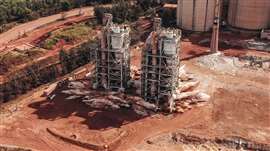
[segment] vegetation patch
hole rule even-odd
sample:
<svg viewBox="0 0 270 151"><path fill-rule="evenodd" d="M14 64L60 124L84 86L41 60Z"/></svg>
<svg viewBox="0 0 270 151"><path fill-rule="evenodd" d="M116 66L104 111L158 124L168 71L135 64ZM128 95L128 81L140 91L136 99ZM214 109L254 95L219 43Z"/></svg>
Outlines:
<svg viewBox="0 0 270 151"><path fill-rule="evenodd" d="M115 0L111 8L109 7L104 7L96 6L94 10L96 18L99 23L102 23L103 14L105 13L109 13L113 15L113 22L120 23L125 23L137 21L139 17L144 16L155 16L157 15L162 18L163 22L162 21L163 26L167 27L176 26L176 9L170 9L162 7L164 2L167 2L165 1L161 2L163 3L158 3L157 1L153 0L137 0L135 4L131 1L121 0ZM176 2L173 0L166 0L169 2Z"/></svg>
<svg viewBox="0 0 270 151"><path fill-rule="evenodd" d="M13 49L15 50L0 53L0 63L2 70L10 68L13 65L17 65L26 62L28 62L39 56L40 56L45 53L45 51L44 49L36 48L32 48L24 51L18 51L17 49ZM1 73L2 72L6 72L0 70L0 75Z"/></svg>
<svg viewBox="0 0 270 151"><path fill-rule="evenodd" d="M97 4L104 3L109 3L112 1L110 0L0 0L0 26L8 23L15 22L25 22L39 18L45 16L53 15L54 14L69 10L73 8L77 8L83 6L91 5L97 3Z"/></svg>
<svg viewBox="0 0 270 151"><path fill-rule="evenodd" d="M7 31L12 28L16 26L18 24L15 22L11 22L11 23L0 25L0 33L6 32Z"/></svg>
<svg viewBox="0 0 270 151"><path fill-rule="evenodd" d="M41 42L41 47L47 49L53 49L54 46L61 42L66 43L73 43L76 41L78 41L89 38L89 34L91 31L91 27L90 27L85 24L78 24L74 26L73 26L63 29L61 29L51 32L50 35L45 41Z"/></svg>
<svg viewBox="0 0 270 151"><path fill-rule="evenodd" d="M66 74L71 72L77 68L88 63L93 61L94 57L94 51L98 46L97 42L93 40L88 41L67 51L62 50L59 55L59 59L53 59L56 57L50 57L43 60L39 60L34 63L29 64L22 69L13 71L8 73L0 71L0 74L4 74L7 79L4 83L0 84L0 106L2 102L6 102L14 98L19 95L23 94L32 89L43 84L50 82L54 80L58 77ZM1 68L3 66L0 64Z"/></svg>

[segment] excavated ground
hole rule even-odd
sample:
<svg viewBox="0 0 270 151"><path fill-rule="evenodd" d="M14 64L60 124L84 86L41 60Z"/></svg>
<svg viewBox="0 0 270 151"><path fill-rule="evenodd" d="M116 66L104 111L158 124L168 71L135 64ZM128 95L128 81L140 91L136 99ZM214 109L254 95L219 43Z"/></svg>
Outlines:
<svg viewBox="0 0 270 151"><path fill-rule="evenodd" d="M202 141L208 137L221 138L240 137L254 141L253 143L259 142L264 144L268 144L268 149L269 151L270 139L270 105L269 101L270 97L269 91L270 89L269 85L270 79L268 75L270 72L259 71L243 70L239 69L234 75L224 72L226 73L217 72L205 67L194 65L198 62L194 60L185 62L189 70L197 76L200 80L202 89L212 96L211 100L207 105L183 114L180 119L185 118L185 124L181 123L174 126L179 128L187 134L199 134ZM136 151L148 151L155 150L159 151L164 150L180 151L213 150L238 150L238 149L225 146L212 141L196 144L191 143L175 142L168 135L176 130L173 130L169 132L158 134L154 137L147 138L139 145L131 150ZM187 115L193 113L193 115Z"/></svg>
<svg viewBox="0 0 270 151"><path fill-rule="evenodd" d="M46 100L42 95L46 87L43 86L1 107L0 134L0 144L4 144L20 146L37 150L48 151L68 150L71 151L82 151L86 149L63 141L53 136L47 132L47 128L53 129L68 137L91 143L105 143L111 140L122 132L128 133L123 139L116 150L134 150L138 149L145 150L157 150L157 147L152 148L148 146L143 146L144 142L150 138L179 130L192 134L201 134L199 136L223 138L235 136L245 138L259 143L270 144L270 98L269 94L270 90L270 79L268 71L255 70L238 68L234 74L214 70L209 66L199 64L197 58L181 62L186 65L188 72L193 73L201 82L201 88L211 96L211 100L203 105L194 108L182 114L174 114L170 115L158 114L146 117L142 117L130 110L104 111L98 111L90 108L79 100L64 100L65 96L57 92L53 102ZM208 48L207 47L195 45L190 42L182 42L182 58L191 58L204 54ZM136 66L140 66L140 50L132 50L132 64ZM162 146L164 146L164 150L173 150L170 142L163 141ZM226 52L232 55L236 52L238 54L239 50L231 49L229 50L234 53ZM191 150L192 146L187 145L183 150ZM262 52L256 52L250 52L260 56ZM245 50L244 54L251 53ZM156 144L160 143L157 140Z"/></svg>

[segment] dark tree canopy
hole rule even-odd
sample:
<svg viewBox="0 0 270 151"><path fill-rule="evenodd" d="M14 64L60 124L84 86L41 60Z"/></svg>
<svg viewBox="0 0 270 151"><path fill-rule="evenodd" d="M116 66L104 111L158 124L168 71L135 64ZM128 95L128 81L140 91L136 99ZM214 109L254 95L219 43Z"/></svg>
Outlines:
<svg viewBox="0 0 270 151"><path fill-rule="evenodd" d="M95 4L98 3L109 3L113 0L0 0L0 26L7 23L14 22L23 22L31 20L38 18L42 16L46 16L58 13L62 11L66 11L77 7Z"/></svg>

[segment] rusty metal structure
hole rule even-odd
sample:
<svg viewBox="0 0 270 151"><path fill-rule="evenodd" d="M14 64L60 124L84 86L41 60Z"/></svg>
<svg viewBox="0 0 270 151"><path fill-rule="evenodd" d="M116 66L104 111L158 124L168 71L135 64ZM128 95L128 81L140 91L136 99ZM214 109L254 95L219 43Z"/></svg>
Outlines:
<svg viewBox="0 0 270 151"><path fill-rule="evenodd" d="M146 41L144 49L142 53L142 64L141 87L141 94L144 99L149 102L154 103L158 106L167 102L172 94L173 90L177 88L178 75L178 71L180 64L179 54L180 48L180 43L181 31L177 29L167 29L161 28L161 21L159 18L155 18L154 23L154 31L150 35Z"/></svg>
<svg viewBox="0 0 270 151"><path fill-rule="evenodd" d="M113 24L112 19L112 14L105 14L104 16L103 23L105 26L102 31L100 39L100 48L96 52L96 59L95 57L96 65L96 74L95 79L94 88L103 88L109 90L120 91L124 91L127 87L127 85L130 79L130 53L129 49L130 43L130 30L128 26L124 25L119 25Z"/></svg>

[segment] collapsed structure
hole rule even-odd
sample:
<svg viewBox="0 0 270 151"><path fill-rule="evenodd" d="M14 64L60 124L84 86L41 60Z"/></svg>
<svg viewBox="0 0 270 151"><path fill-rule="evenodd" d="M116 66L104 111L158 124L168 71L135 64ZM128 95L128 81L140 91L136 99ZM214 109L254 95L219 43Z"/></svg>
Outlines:
<svg viewBox="0 0 270 151"><path fill-rule="evenodd" d="M143 98L147 101L154 103L158 106L165 103L171 98L173 92L177 86L178 74L178 70L180 66L180 61L179 57L180 45L181 31L176 29L164 29L160 27L162 21L158 18L155 18L154 25L155 30L152 32L146 41L145 47L143 51L142 57L142 64L141 87L141 94Z"/></svg>
<svg viewBox="0 0 270 151"><path fill-rule="evenodd" d="M127 26L123 25L117 25L112 23L112 14L105 14L103 21L106 26L103 28L100 40L100 48L96 52L96 80L94 84L94 88L104 88L109 90L124 91L127 86L128 82L130 79L130 54L129 50L130 40L130 30Z"/></svg>

